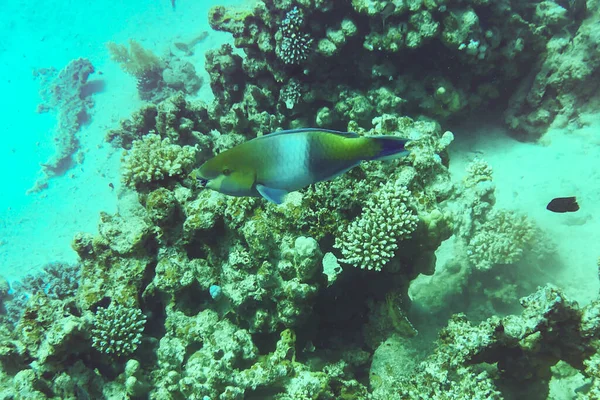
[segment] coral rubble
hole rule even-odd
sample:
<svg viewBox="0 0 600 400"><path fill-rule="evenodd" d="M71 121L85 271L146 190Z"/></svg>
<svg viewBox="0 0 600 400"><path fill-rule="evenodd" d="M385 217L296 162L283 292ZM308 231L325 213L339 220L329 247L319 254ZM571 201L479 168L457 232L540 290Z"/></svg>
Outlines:
<svg viewBox="0 0 600 400"><path fill-rule="evenodd" d="M54 130L53 138L56 150L49 160L42 164L41 176L29 192L36 192L45 188L51 176L60 175L70 168L75 161L72 157L79 151L79 142L77 135L82 125L89 121L94 103L92 95L97 88L88 81L89 77L95 70L90 61L83 58L72 61L63 69L59 72L53 68L47 68L34 71L34 76L40 79L41 83L40 95L43 101L38 106L38 112L56 111L57 115L57 124Z"/></svg>

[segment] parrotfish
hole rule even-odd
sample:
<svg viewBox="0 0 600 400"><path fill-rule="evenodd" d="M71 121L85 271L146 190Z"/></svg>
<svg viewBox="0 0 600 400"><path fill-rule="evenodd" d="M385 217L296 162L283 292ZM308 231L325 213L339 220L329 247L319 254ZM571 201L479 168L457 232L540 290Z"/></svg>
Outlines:
<svg viewBox="0 0 600 400"><path fill-rule="evenodd" d="M405 145L409 140L394 136L361 136L355 133L313 128L280 131L252 139L225 151L208 160L191 174L204 187L232 196L261 196L271 202L281 204L287 194L317 182L329 180L341 175L364 161L391 159L399 158L408 154Z"/></svg>

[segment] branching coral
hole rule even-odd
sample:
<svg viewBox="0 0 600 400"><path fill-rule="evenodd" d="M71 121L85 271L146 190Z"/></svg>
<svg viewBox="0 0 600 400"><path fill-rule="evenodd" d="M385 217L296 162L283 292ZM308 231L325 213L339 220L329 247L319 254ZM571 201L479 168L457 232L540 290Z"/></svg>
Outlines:
<svg viewBox="0 0 600 400"><path fill-rule="evenodd" d="M111 42L106 43L111 59L119 63L124 71L138 78L141 78L150 73L162 70L163 66L160 58L150 51L146 49L138 42L134 40L129 40L129 50L126 46Z"/></svg>
<svg viewBox="0 0 600 400"><path fill-rule="evenodd" d="M142 139L134 141L131 150L125 152L123 159L123 180L125 184L132 186L154 182L163 180L168 178L181 176L185 173L188 172L195 162L197 148L190 146L180 146L176 144L172 144L169 138L162 139L159 135L151 133L142 137Z"/></svg>
<svg viewBox="0 0 600 400"><path fill-rule="evenodd" d="M7 281L5 287L3 279L0 276L0 309L4 309L7 321L12 324L17 324L27 306L29 299L38 294L42 294L53 300L67 300L72 301L78 289L81 270L81 264L66 264L57 262L45 265L40 272L33 274L29 274L19 281L13 283L11 292Z"/></svg>
<svg viewBox="0 0 600 400"><path fill-rule="evenodd" d="M287 109L293 109L299 102L301 98L301 87L300 83L296 80L291 80L284 86L283 86L280 92L280 101L284 104Z"/></svg>
<svg viewBox="0 0 600 400"><path fill-rule="evenodd" d="M394 251L398 248L397 242L409 238L417 226L418 218L408 206L411 194L399 181L390 181L382 186L376 194L366 202L363 212L359 218L352 222L336 241L336 247L340 249L344 257L341 261L365 269L380 271L394 255Z"/></svg>
<svg viewBox="0 0 600 400"><path fill-rule="evenodd" d="M308 58L313 40L309 34L303 30L304 22L304 17L302 11L296 7L288 12L280 24L279 30L276 36L277 40L276 54L285 64L300 64Z"/></svg>
<svg viewBox="0 0 600 400"><path fill-rule="evenodd" d="M496 264L512 264L518 261L522 256L524 251L532 246L535 235L535 230L534 226L528 218L524 216L520 216L512 212L504 210L492 210L488 215L485 222L476 230L475 235L470 239L467 251L469 259L476 268L485 270L490 268Z"/></svg>
<svg viewBox="0 0 600 400"><path fill-rule="evenodd" d="M43 267L42 271L34 275L28 275L20 282L14 283L14 291L21 292L31 295L41 292L46 293L50 298L57 299L63 299L74 296L77 290L79 283L81 265L77 264L50 263Z"/></svg>
<svg viewBox="0 0 600 400"><path fill-rule="evenodd" d="M63 299L74 296L79 285L81 265L77 264L52 263L45 266L43 269L44 290L50 298Z"/></svg>
<svg viewBox="0 0 600 400"><path fill-rule="evenodd" d="M92 343L95 348L101 352L106 354L118 356L125 356L134 352L137 348L140 342L146 319L140 309L126 307L112 303L108 308L98 308L96 314L92 331Z"/></svg>

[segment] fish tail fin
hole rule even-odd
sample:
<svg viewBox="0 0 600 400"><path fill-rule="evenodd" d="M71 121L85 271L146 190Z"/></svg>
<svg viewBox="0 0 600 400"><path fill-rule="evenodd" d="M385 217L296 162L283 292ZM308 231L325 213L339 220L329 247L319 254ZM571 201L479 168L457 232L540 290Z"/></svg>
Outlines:
<svg viewBox="0 0 600 400"><path fill-rule="evenodd" d="M369 158L369 160L391 160L401 158L407 156L410 152L405 147L408 139L392 136L367 136L376 146L377 150L374 155Z"/></svg>

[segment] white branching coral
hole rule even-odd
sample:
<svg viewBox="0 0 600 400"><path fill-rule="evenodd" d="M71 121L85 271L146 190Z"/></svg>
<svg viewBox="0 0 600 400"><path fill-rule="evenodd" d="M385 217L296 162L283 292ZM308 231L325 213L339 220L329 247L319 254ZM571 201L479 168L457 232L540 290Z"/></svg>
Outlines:
<svg viewBox="0 0 600 400"><path fill-rule="evenodd" d="M477 269L486 270L497 264L512 264L518 261L522 256L525 249L533 247L536 231L535 225L526 217L518 215L513 212L505 210L492 210L488 215L485 222L477 228L474 236L470 239L467 250L468 256L471 262Z"/></svg>
<svg viewBox="0 0 600 400"><path fill-rule="evenodd" d="M299 65L307 59L310 53L313 39L303 28L304 24L304 16L301 10L295 7L287 13L280 25L279 30L276 36L277 41L276 54L284 63Z"/></svg>
<svg viewBox="0 0 600 400"><path fill-rule="evenodd" d="M417 226L418 218L407 205L411 194L399 181L390 181L385 184L367 201L362 215L355 220L350 225L342 234L340 238L336 239L335 247L339 249L344 257L341 261L365 269L380 271L393 256L399 241L409 238Z"/></svg>
<svg viewBox="0 0 600 400"><path fill-rule="evenodd" d="M151 133L144 136L139 140L134 141L131 149L124 154L123 161L123 180L126 185L133 186L142 183L148 183L162 180L168 177L173 177L182 175L192 168L195 163L197 148L190 146L180 146L176 144L172 144L169 138L161 139L160 135Z"/></svg>
<svg viewBox="0 0 600 400"><path fill-rule="evenodd" d="M127 307L113 303L107 308L98 308L94 322L94 327L92 330L92 343L94 348L106 354L119 356L128 355L134 352L139 344L146 320L145 316L140 309Z"/></svg>

